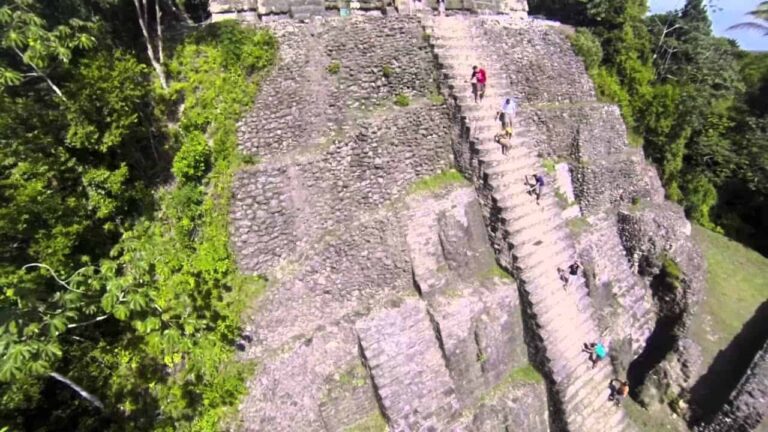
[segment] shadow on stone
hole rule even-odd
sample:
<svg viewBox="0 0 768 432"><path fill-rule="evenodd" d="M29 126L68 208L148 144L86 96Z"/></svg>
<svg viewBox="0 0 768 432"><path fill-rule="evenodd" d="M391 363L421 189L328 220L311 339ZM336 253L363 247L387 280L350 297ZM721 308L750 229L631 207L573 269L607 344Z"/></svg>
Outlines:
<svg viewBox="0 0 768 432"><path fill-rule="evenodd" d="M741 330L733 339L726 348L719 352L705 373L699 379L690 390L690 404L692 412L691 423L696 424L709 421L711 416L719 411L727 401L743 377L756 355L768 339L768 299L758 307L754 314L744 325Z"/></svg>
<svg viewBox="0 0 768 432"><path fill-rule="evenodd" d="M683 323L685 307L682 301L682 289L679 283L679 276L665 266L652 280L650 285L653 292L654 299L659 309L659 317L642 353L630 363L627 372L627 378L630 384L630 396L635 400L642 403L641 393L649 375L666 357L675 348L680 336L680 327Z"/></svg>

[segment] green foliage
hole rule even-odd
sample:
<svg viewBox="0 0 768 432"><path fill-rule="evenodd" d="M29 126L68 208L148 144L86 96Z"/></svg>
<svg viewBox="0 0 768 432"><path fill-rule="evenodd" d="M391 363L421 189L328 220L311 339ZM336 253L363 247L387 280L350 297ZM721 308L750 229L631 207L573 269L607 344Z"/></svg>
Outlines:
<svg viewBox="0 0 768 432"><path fill-rule="evenodd" d="M716 229L710 218L710 209L717 203L717 191L710 181L704 176L700 174L692 174L684 182L685 207L688 215L692 220L709 229Z"/></svg>
<svg viewBox="0 0 768 432"><path fill-rule="evenodd" d="M0 309L0 421L20 428L21 412L34 413L31 422L55 417L65 419L58 427L70 430L215 430L245 389L244 381L252 366L234 360L233 344L239 335L240 315L248 300L264 290L263 280L239 276L228 244L228 214L231 180L241 158L236 151L236 122L254 98L260 74L275 61L276 39L265 31L247 30L232 22L206 26L185 38L167 64L173 83L168 93L153 94L147 68L123 51L96 52L70 66L71 80L62 82L63 98L52 96L35 84L23 84L0 91L0 139L9 144L0 148L0 195L8 197L7 208L0 209L0 239L20 244L16 251L0 256ZM55 400L40 393L52 371L62 373L104 401L105 409L100 416L74 392L57 395ZM154 200L147 199L154 175L163 178L170 170L178 179L174 186L157 192ZM167 140L163 135L164 121L156 116L173 110L176 103L185 107ZM51 266L20 267L34 259ZM171 166L162 162L173 149L177 151ZM42 422L34 430L47 430ZM153 101L160 110L151 112Z"/></svg>
<svg viewBox="0 0 768 432"><path fill-rule="evenodd" d="M467 182L460 172L454 169L448 169L437 174L427 177L418 180L409 187L409 192L414 194L435 192L443 189L451 185L458 184L463 184Z"/></svg>
<svg viewBox="0 0 768 432"><path fill-rule="evenodd" d="M0 8L0 47L14 54L14 64L0 59L0 86L19 85L25 77L35 77L44 81L59 97L63 96L57 86L53 84L45 71L58 63L67 64L72 58L74 50L92 48L97 42L91 33L95 30L95 23L72 18L65 24L60 24L54 27L48 24L40 15L39 4L31 0L10 0Z"/></svg>
<svg viewBox="0 0 768 432"><path fill-rule="evenodd" d="M657 166L669 199L685 204L688 215L699 223L713 229L720 225L733 236L745 239L768 251L768 241L760 242L754 233L768 227L764 219L754 217L768 209L765 190L768 161L763 157L768 106L768 57L744 53L730 40L714 36L704 3L700 0L687 0L682 10L646 17L647 3L643 0L536 0L531 2L531 12L548 14L570 24L585 26L570 37L574 50L582 57L593 80L600 99L618 104L627 125L631 146L643 146L646 154Z"/></svg>
<svg viewBox="0 0 768 432"><path fill-rule="evenodd" d="M599 40L586 28L579 28L571 35L570 40L574 50L583 60L587 70L594 70L600 65L603 59L603 51Z"/></svg>
<svg viewBox="0 0 768 432"><path fill-rule="evenodd" d="M632 107L630 103L630 97L628 93L622 85L617 75L604 67L600 67L592 70L591 74L599 99L603 101L616 103L620 107L623 117L629 128L634 122Z"/></svg>
<svg viewBox="0 0 768 432"><path fill-rule="evenodd" d="M327 67L326 69L329 74L334 75L338 74L340 72L341 68L341 63L338 61L332 61Z"/></svg>
<svg viewBox="0 0 768 432"><path fill-rule="evenodd" d="M421 34L421 38L424 43L430 43L431 39L431 34L426 32L424 32Z"/></svg>
<svg viewBox="0 0 768 432"><path fill-rule="evenodd" d="M190 133L182 139L182 146L175 156L173 162L172 172L177 179L182 182L191 182L198 181L206 175L210 166L210 161L212 152L205 137L202 132L196 131Z"/></svg>
<svg viewBox="0 0 768 432"><path fill-rule="evenodd" d="M556 170L556 163L554 160L550 159L545 159L543 160L542 161L542 167L545 171L547 174L551 176L555 174Z"/></svg>
<svg viewBox="0 0 768 432"><path fill-rule="evenodd" d="M401 93L397 93L399 94L395 95L394 102L395 105L401 107L406 107L410 105L411 101L410 97L407 95Z"/></svg>

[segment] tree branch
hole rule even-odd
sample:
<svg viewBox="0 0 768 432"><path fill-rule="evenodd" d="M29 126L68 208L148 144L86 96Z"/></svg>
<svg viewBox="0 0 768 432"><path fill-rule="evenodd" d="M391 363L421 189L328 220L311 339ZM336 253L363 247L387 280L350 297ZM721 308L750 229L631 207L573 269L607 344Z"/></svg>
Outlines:
<svg viewBox="0 0 768 432"><path fill-rule="evenodd" d="M162 39L163 39L162 35L162 31L161 20L162 15L159 3L160 3L160 0L154 0L156 17L157 38L158 48L158 53L160 65L164 63L164 59Z"/></svg>
<svg viewBox="0 0 768 432"><path fill-rule="evenodd" d="M67 328L74 328L89 325L103 320L109 317L111 315L107 314L107 315L103 315L91 320L80 323L73 324L69 324L68 323Z"/></svg>
<svg viewBox="0 0 768 432"><path fill-rule="evenodd" d="M157 74L163 89L167 90L168 87L164 71L162 65L157 60L155 56L152 40L148 32L147 26L148 22L146 10L146 5L143 0L133 0L137 11L137 16L140 26L143 35L146 43L148 55L151 63Z"/></svg>
<svg viewBox="0 0 768 432"><path fill-rule="evenodd" d="M88 267L84 267L78 270L69 277L68 279L64 280L59 279L55 272L54 272L52 268L44 264L38 263L31 263L22 267L22 270L26 269L29 267L37 267L47 269L56 281L61 285L68 289L68 290L82 294L85 294L85 292L80 290L75 289L69 286L69 282L80 272Z"/></svg>
<svg viewBox="0 0 768 432"><path fill-rule="evenodd" d="M67 101L61 91L48 77L48 76L40 71L35 64L30 61L26 60L24 56L17 48L13 48L14 52L20 57L22 61L30 66L35 72L34 76L38 76L42 78L46 81L48 85L62 100Z"/></svg>
<svg viewBox="0 0 768 432"><path fill-rule="evenodd" d="M95 406L102 410L104 409L103 403L94 395L90 393L69 379L56 372L52 372L48 374L55 379L65 384L71 388Z"/></svg>

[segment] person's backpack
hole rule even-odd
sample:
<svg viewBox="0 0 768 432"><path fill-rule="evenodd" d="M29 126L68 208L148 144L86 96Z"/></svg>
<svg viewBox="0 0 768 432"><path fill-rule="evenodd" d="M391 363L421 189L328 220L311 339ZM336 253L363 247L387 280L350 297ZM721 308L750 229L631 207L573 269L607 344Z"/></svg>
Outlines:
<svg viewBox="0 0 768 432"><path fill-rule="evenodd" d="M623 397L627 396L629 391L629 387L627 383L625 382L621 382L621 383L618 389L617 388L617 393L618 395Z"/></svg>

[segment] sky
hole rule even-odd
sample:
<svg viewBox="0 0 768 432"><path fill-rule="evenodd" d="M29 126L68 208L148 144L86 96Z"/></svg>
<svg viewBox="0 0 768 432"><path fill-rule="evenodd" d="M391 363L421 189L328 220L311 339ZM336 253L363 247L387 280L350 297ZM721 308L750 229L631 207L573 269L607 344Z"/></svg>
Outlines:
<svg viewBox="0 0 768 432"><path fill-rule="evenodd" d="M755 9L760 0L715 0L714 2L717 7L715 11L710 10L710 16L713 22L713 28L716 35L735 39L744 50L764 51L768 51L768 36L764 36L759 32L743 30L739 30L725 31L729 26L741 22L748 21L750 17L745 14L751 10ZM650 0L651 13L657 13L675 9L680 9L684 4L685 0Z"/></svg>

